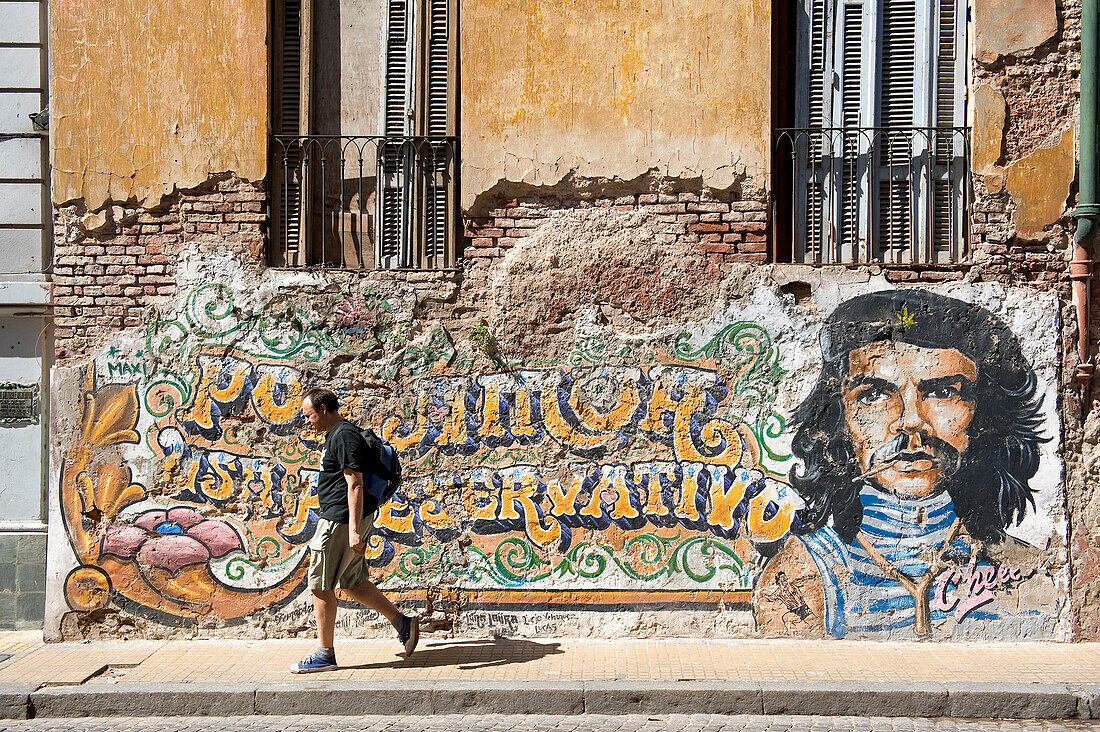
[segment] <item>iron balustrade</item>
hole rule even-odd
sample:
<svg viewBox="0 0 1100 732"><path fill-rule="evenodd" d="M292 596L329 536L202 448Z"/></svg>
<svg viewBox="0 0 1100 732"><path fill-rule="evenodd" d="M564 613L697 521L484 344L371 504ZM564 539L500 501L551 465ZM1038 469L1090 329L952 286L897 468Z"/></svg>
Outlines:
<svg viewBox="0 0 1100 732"><path fill-rule="evenodd" d="M829 128L783 128L776 131L775 152L778 178L789 191L789 229L792 261L800 263L950 264L962 260L967 255L968 218L971 196L969 133L966 127L837 127Z"/></svg>
<svg viewBox="0 0 1100 732"><path fill-rule="evenodd" d="M288 267L322 266L358 269L387 268L439 269L453 266L457 257L458 229L458 141L456 137L429 136L312 136L277 136L272 139L273 168L276 174L271 207L273 265Z"/></svg>

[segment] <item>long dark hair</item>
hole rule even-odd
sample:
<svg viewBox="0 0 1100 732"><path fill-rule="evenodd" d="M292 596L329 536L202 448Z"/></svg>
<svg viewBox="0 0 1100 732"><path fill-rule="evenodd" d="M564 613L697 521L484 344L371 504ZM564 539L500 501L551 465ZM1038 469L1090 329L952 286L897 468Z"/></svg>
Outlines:
<svg viewBox="0 0 1100 732"><path fill-rule="evenodd" d="M898 340L930 348L954 348L973 360L979 369L974 391L975 415L968 428L969 441L957 471L946 478L945 487L966 530L974 538L984 542L1003 542L1006 528L1021 521L1034 498L1029 482L1039 467L1043 398L1038 392L1037 379L1008 328L980 307L919 290L864 295L844 303L829 319L822 334L822 349L826 359L816 386L795 412L792 451L803 467L791 470L790 483L805 502L793 529L801 534L826 526L831 517L834 529L844 542L852 543L862 523L860 470L845 421L842 388L850 351L877 340ZM885 316L903 314L902 320Z"/></svg>

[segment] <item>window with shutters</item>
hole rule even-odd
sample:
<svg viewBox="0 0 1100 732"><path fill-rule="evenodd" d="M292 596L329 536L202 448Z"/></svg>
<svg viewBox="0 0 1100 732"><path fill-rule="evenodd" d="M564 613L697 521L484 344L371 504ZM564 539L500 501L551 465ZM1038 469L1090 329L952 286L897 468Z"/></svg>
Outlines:
<svg viewBox="0 0 1100 732"><path fill-rule="evenodd" d="M444 268L454 265L458 235L458 148L456 124L457 52L454 0L377 0L366 8L360 0L280 0L276 3L272 165L276 180L272 191L273 263L283 266L325 265L358 268Z"/></svg>
<svg viewBox="0 0 1100 732"><path fill-rule="evenodd" d="M965 125L965 0L799 0L796 14L794 126L777 130L777 163L788 168L778 179L790 182L791 199L787 203L791 260L816 263L874 262L904 264L945 264L960 260L966 253L966 216L969 193L968 137Z"/></svg>

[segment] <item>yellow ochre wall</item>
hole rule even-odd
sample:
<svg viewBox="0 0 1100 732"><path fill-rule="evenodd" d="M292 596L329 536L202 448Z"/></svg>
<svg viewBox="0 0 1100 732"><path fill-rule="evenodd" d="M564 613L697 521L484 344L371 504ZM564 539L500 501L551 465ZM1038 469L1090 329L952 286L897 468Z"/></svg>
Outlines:
<svg viewBox="0 0 1100 732"><path fill-rule="evenodd" d="M745 172L761 187L767 165L771 118L771 3L759 0L465 0L461 20L461 117L463 144L463 189L467 203L502 179L538 185L554 185L564 177L632 179L650 170L673 177L702 177L704 184L725 189Z"/></svg>
<svg viewBox="0 0 1100 732"><path fill-rule="evenodd" d="M53 199L57 204L83 197L89 210L98 209L107 199L152 202L175 187L190 187L205 181L211 173L232 172L251 181L266 176L268 108L267 2L255 0L50 0L51 118Z"/></svg>

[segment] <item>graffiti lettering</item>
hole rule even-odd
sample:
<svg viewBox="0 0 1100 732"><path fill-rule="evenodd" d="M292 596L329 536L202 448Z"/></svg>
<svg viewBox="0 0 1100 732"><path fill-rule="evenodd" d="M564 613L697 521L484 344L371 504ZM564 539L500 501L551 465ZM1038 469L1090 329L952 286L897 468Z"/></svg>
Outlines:
<svg viewBox="0 0 1100 732"><path fill-rule="evenodd" d="M659 366L647 369L613 367L531 370L469 378L439 377L421 379L417 386L419 393L408 417L392 416L382 423L383 436L398 448L418 458L434 450L448 455L472 453L483 447L531 446L550 440L580 457L598 458L642 438L673 447L677 461L722 465L737 465L747 442L755 441L750 429L718 418L718 407L729 394L729 387L715 372L693 367Z"/></svg>
<svg viewBox="0 0 1100 732"><path fill-rule="evenodd" d="M947 613L954 611L955 621L961 621L973 611L995 600L997 591L1007 588L1013 583L1018 582L1024 577L1020 568L1010 568L1004 565L990 564L977 565L977 556L972 556L966 567L946 570L938 576L931 608Z"/></svg>

